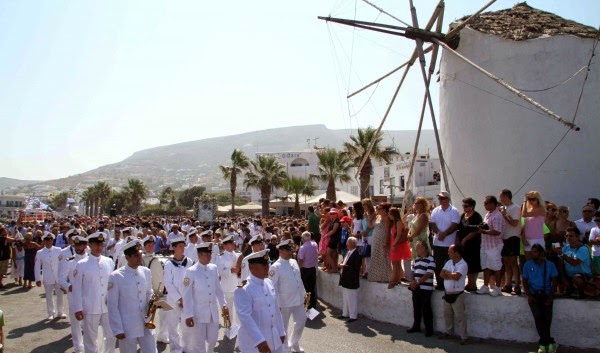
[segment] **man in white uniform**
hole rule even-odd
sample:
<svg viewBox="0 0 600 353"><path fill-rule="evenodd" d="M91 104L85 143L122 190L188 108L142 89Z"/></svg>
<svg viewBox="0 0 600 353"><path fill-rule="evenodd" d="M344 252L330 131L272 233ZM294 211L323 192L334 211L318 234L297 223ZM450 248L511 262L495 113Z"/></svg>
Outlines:
<svg viewBox="0 0 600 353"><path fill-rule="evenodd" d="M71 333L74 350L77 353L84 353L84 348L81 322L76 319L75 314L76 311L73 306L72 291L73 273L78 262L86 257L87 257L87 239L78 235L78 231L74 229L68 231L66 235L68 238L71 245L63 250L63 255L66 250L73 250L73 255L68 251L68 257L62 259L59 265L59 283L62 292L67 294L68 301L69 317L71 328Z"/></svg>
<svg viewBox="0 0 600 353"><path fill-rule="evenodd" d="M219 317L219 306L226 313L228 310L218 276L217 266L211 263L211 258L213 243L208 242L197 245L199 262L186 270L183 282L183 307L186 326L192 329L194 340L193 345L190 349L186 349L186 352L194 352L198 353L213 352L218 339Z"/></svg>
<svg viewBox="0 0 600 353"><path fill-rule="evenodd" d="M240 255L239 253L235 252L235 244L233 235L229 235L222 239L222 243L224 247L224 252L218 256L217 262L217 266L221 284L230 313L230 319L232 326L236 326L237 322L234 306L233 296L239 282L237 276L237 260Z"/></svg>
<svg viewBox="0 0 600 353"><path fill-rule="evenodd" d="M142 246L140 240L132 240L123 247L127 264L111 273L108 284L108 295L107 299L110 325L113 334L119 341L119 348L121 353L136 353L139 345L141 353L157 353L153 331L145 327L146 321L145 315L148 309L149 302L152 295L152 282L150 270L142 265Z"/></svg>
<svg viewBox="0 0 600 353"><path fill-rule="evenodd" d="M144 250L142 261L142 265L150 269L152 277L152 284L153 292L159 294L159 290L163 291L165 287L164 284L164 274L162 258L159 257L154 254L155 248L155 241L156 239L153 235L149 235L141 240ZM166 316L166 312L163 310L158 310L157 314L158 318L157 322L156 337L158 342L169 343L168 334L168 326Z"/></svg>
<svg viewBox="0 0 600 353"><path fill-rule="evenodd" d="M305 351L300 346L299 341L302 335L306 321L306 313L304 307L304 298L306 294L302 280L299 266L296 260L292 259L294 242L290 238L281 242L276 246L279 251L279 257L277 261L270 266L269 275L275 289L279 306L281 311L285 332L288 332L290 317L293 322L292 333L288 340L287 347L283 347L285 351L301 352Z"/></svg>
<svg viewBox="0 0 600 353"><path fill-rule="evenodd" d="M35 259L35 268L34 266L36 284L39 288L43 284L44 286L48 317L47 320L53 320L55 313L57 318L67 318L63 313L63 294L58 283L59 275L59 267L61 248L53 246L54 236L51 232L46 232L42 237L44 248L38 250ZM56 295L56 307L54 301L54 292Z"/></svg>
<svg viewBox="0 0 600 353"><path fill-rule="evenodd" d="M191 259L193 263L197 263L198 261L198 256L196 248L196 246L198 239L198 232L196 228L191 228L189 232L187 234L188 243L185 249L184 254L186 256Z"/></svg>
<svg viewBox="0 0 600 353"><path fill-rule="evenodd" d="M206 230L208 231L205 231L200 234L201 238L201 243L206 243L213 242L213 232L210 230ZM220 252L218 246L214 246L212 247L211 262L212 264L216 264L216 261L218 256Z"/></svg>
<svg viewBox="0 0 600 353"><path fill-rule="evenodd" d="M188 327L184 324L185 316L183 316L183 283L186 270L193 265L192 260L184 255L185 247L185 236L170 239L174 254L165 264L164 269L164 278L167 295L166 302L175 309L166 312L168 326L170 350L171 353L181 353L184 351L193 351L189 349L191 343L192 333Z"/></svg>
<svg viewBox="0 0 600 353"><path fill-rule="evenodd" d="M249 243L251 247L252 253L264 250L265 248L263 239L262 235L259 234L252 237ZM240 266L240 272L241 274L239 279L240 281L247 280L250 274L249 268L247 260L247 257L243 258L240 256L238 259L238 263Z"/></svg>
<svg viewBox="0 0 600 353"><path fill-rule="evenodd" d="M286 335L280 310L277 301L277 296L271 281L268 277L269 263L268 249L250 254L245 258L251 273L247 281L243 281L243 285L237 288L234 294L234 300L240 323L238 335L239 348L242 353L267 352L282 353Z"/></svg>
<svg viewBox="0 0 600 353"><path fill-rule="evenodd" d="M79 261L73 271L72 292L73 309L77 320L83 322L84 344L85 353L98 353L98 327L102 326L104 338L103 353L113 353L115 349L115 339L110 328L106 298L108 285L108 278L114 267L114 262L108 257L101 255L104 248L105 234L100 232L95 232L87 237L90 252L89 256Z"/></svg>

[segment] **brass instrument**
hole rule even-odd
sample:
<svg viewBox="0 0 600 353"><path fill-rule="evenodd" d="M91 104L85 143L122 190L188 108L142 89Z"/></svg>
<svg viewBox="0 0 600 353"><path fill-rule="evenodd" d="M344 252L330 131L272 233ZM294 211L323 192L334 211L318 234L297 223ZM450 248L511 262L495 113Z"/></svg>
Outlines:
<svg viewBox="0 0 600 353"><path fill-rule="evenodd" d="M231 326L231 322L229 312L228 310L222 310L222 315L224 324L224 328L229 329Z"/></svg>
<svg viewBox="0 0 600 353"><path fill-rule="evenodd" d="M306 293L304 297L304 305L305 311L308 311L308 308L310 304L311 292L306 292Z"/></svg>
<svg viewBox="0 0 600 353"><path fill-rule="evenodd" d="M156 325L154 324L155 314L156 316L156 311L158 308L155 303L160 299L160 294L162 291L160 290L162 283L160 283L157 292L153 293L148 303L148 307L146 311L145 318L150 320L146 323L145 322L145 327L149 329L155 329Z"/></svg>

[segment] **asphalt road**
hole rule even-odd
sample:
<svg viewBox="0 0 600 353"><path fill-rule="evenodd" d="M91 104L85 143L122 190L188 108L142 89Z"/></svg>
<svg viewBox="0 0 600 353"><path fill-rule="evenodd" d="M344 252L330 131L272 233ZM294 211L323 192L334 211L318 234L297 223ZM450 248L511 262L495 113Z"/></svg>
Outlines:
<svg viewBox="0 0 600 353"><path fill-rule="evenodd" d="M455 352L466 353L495 352L504 353L535 351L537 347L533 344L519 344L501 341L478 340L474 339L464 346L459 345L458 340L440 340L434 336L427 338L418 333L407 334L404 327L379 322L360 317L358 321L350 323L337 319L341 312L322 303L319 311L323 312L320 316L308 322L301 343L306 352L326 353L335 352L355 353L394 352L412 353L429 352ZM6 340L6 353L54 353L73 352L71 343L68 319L56 320L48 322L46 318L44 293L42 288L24 289L9 283L0 293L0 308L5 312L5 323L4 332ZM233 352L233 341L222 338L223 330L220 330L220 338L215 352ZM587 353L598 352L597 350L585 350L560 347L559 352ZM169 352L168 345L159 344L159 352Z"/></svg>

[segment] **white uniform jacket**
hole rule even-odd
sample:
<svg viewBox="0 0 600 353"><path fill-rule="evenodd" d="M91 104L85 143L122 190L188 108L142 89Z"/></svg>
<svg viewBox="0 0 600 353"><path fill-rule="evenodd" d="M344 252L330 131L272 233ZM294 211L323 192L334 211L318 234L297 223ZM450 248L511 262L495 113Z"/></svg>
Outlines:
<svg viewBox="0 0 600 353"><path fill-rule="evenodd" d="M98 257L89 255L77 263L73 272L72 293L73 304L72 308L76 311L83 311L84 314L103 314L108 312L106 301L107 290L108 286L108 279L114 267L114 262L110 258L103 256Z"/></svg>
<svg viewBox="0 0 600 353"><path fill-rule="evenodd" d="M36 281L42 281L44 285L52 285L58 283L59 260L61 252L61 248L53 246L50 248L45 247L37 251L35 259L35 266L34 268Z"/></svg>
<svg viewBox="0 0 600 353"><path fill-rule="evenodd" d="M165 288L164 273L163 265L165 258L160 257L153 254L144 254L143 257L142 262L144 266L150 269L152 278L152 287L155 294L159 289L159 287Z"/></svg>
<svg viewBox="0 0 600 353"><path fill-rule="evenodd" d="M70 252L71 247L68 247L62 250L62 258L59 264L59 278L58 283L62 289L68 292L73 292L68 290L74 280L73 276L73 272L75 269L78 262L88 256L84 251L84 255L79 255L75 253L72 256ZM71 300L69 295L70 300L69 305L71 305ZM65 250L68 252L65 255Z"/></svg>
<svg viewBox="0 0 600 353"><path fill-rule="evenodd" d="M210 323L211 319L215 322L219 322L219 308L226 305L224 294L219 281L217 267L213 264L204 265L200 263L197 263L186 270L183 282L183 309L185 318L189 318L193 317L197 323Z"/></svg>
<svg viewBox="0 0 600 353"><path fill-rule="evenodd" d="M164 284L167 291L167 295L166 300L169 305L176 307L179 305L179 300L183 298L184 285L183 287L185 271L193 265L192 260L186 257L185 256L183 262L179 265L175 264L171 258L167 260L164 266Z"/></svg>
<svg viewBox="0 0 600 353"><path fill-rule="evenodd" d="M240 253L225 251L217 257L217 264L218 272L220 277L221 285L223 291L229 293L233 293L237 287L239 281L236 273L232 273L231 269L236 266L238 258L240 255Z"/></svg>
<svg viewBox="0 0 600 353"><path fill-rule="evenodd" d="M150 270L146 267L140 266L135 270L127 265L112 272L109 278L108 291L108 313L111 330L115 336L121 333L125 334L126 338L144 337L145 333L145 314L147 310L149 301L152 295L152 282Z"/></svg>
<svg viewBox="0 0 600 353"><path fill-rule="evenodd" d="M184 251L184 255L192 260L194 264L198 262L198 255L195 243L189 243L186 247Z"/></svg>
<svg viewBox="0 0 600 353"><path fill-rule="evenodd" d="M278 303L280 307L292 307L304 304L305 289L301 277L299 265L295 259L285 260L280 257L276 262L272 264L269 270L269 277L271 280L277 294Z"/></svg>
<svg viewBox="0 0 600 353"><path fill-rule="evenodd" d="M273 351L282 346L281 337L286 335L280 310L277 302L275 289L269 279L260 279L251 275L248 282L242 287L238 287L234 293L234 297L236 310L240 324L240 328L238 332L238 337L239 347L242 352L252 352L256 351L256 346L265 340Z"/></svg>

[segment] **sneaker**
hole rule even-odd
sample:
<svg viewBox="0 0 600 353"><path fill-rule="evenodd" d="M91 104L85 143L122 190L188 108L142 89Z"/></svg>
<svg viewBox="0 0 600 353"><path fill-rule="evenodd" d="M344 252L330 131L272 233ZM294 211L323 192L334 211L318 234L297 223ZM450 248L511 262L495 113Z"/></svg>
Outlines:
<svg viewBox="0 0 600 353"><path fill-rule="evenodd" d="M556 352L558 348L558 344L556 343L550 343L547 350L548 353L556 353Z"/></svg>
<svg viewBox="0 0 600 353"><path fill-rule="evenodd" d="M54 320L54 316L53 315L49 315L47 318L47 320L51 321Z"/></svg>
<svg viewBox="0 0 600 353"><path fill-rule="evenodd" d="M482 286L478 291L477 289L477 294L490 294L490 291L488 286Z"/></svg>
<svg viewBox="0 0 600 353"><path fill-rule="evenodd" d="M543 345L539 345L537 352L538 353L547 353L546 347Z"/></svg>
<svg viewBox="0 0 600 353"><path fill-rule="evenodd" d="M501 291L496 287L490 292L490 294L492 297L496 297L501 295Z"/></svg>
<svg viewBox="0 0 600 353"><path fill-rule="evenodd" d="M518 287L514 287L514 289L512 293L513 294L517 296L520 296L522 293L521 288L517 286Z"/></svg>
<svg viewBox="0 0 600 353"><path fill-rule="evenodd" d="M67 318L66 314L60 313L55 317L62 319L66 319Z"/></svg>

